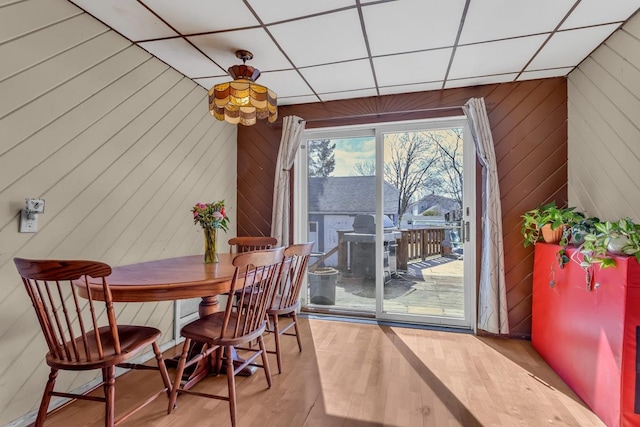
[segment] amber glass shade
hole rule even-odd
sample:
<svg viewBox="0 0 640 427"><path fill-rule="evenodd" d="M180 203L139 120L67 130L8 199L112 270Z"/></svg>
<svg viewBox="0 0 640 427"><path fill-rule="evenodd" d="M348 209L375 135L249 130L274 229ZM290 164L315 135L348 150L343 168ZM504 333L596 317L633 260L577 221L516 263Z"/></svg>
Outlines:
<svg viewBox="0 0 640 427"><path fill-rule="evenodd" d="M246 78L240 78L233 81L215 85L209 92L209 108L211 113L217 120L224 121L234 124L240 124L248 126L255 124L257 119L266 119L270 122L275 122L277 118L277 96L273 91ZM246 67L251 75L260 72L250 67Z"/></svg>

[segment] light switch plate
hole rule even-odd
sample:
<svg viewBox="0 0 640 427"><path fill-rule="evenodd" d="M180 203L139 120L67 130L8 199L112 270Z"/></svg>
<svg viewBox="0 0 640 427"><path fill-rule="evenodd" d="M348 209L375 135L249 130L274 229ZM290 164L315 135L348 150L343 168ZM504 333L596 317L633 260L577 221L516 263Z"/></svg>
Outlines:
<svg viewBox="0 0 640 427"><path fill-rule="evenodd" d="M44 199L33 198L29 198L25 200L26 204L26 209L29 213L34 214L40 214L44 213L45 203Z"/></svg>
<svg viewBox="0 0 640 427"><path fill-rule="evenodd" d="M37 215L32 215L33 219L28 218L30 216L26 209L22 209L21 212L20 225L19 232L24 233L33 233L37 232Z"/></svg>

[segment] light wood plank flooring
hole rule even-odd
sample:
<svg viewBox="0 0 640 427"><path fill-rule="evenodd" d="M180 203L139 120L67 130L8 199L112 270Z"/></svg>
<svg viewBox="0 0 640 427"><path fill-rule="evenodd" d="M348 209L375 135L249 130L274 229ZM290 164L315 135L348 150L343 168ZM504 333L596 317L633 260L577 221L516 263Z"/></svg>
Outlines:
<svg viewBox="0 0 640 427"><path fill-rule="evenodd" d="M239 426L279 427L316 426L372 427L377 426L582 426L605 426L540 358L527 341L477 337L469 334L402 328L350 322L303 318L300 323L303 336L303 353L298 353L294 337L284 337L284 372L278 375L274 356L270 357L273 374L273 388L267 389L262 369L251 377L237 377ZM166 416L167 400L161 397L121 425L132 426L230 426L227 402L183 395L178 398L178 409ZM101 403L75 402L47 418L46 427L103 426ZM156 371L125 374L116 381L116 413L160 384ZM195 388L211 391L226 390L226 378L221 376L208 378ZM267 337L267 345L273 345L273 337Z"/></svg>

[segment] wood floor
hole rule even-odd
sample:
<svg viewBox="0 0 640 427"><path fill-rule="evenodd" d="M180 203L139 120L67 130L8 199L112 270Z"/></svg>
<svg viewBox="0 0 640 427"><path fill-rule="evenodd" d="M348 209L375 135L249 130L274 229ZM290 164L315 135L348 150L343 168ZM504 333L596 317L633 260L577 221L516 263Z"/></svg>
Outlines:
<svg viewBox="0 0 640 427"><path fill-rule="evenodd" d="M250 377L237 377L239 426L279 427L316 426L372 427L377 426L574 426L605 426L542 360L527 341L477 337L469 334L423 330L319 319L300 319L303 338L303 352L299 354L293 337L284 337L284 372L278 375L274 356L270 358L273 372L273 388L267 389L262 369ZM166 416L167 400L161 397L121 425L130 426L230 426L227 402L185 395L178 398L178 409ZM49 416L45 426L103 426L102 404L78 401ZM152 387L161 385L156 372L137 372L119 377L116 383L116 415ZM206 379L194 388L210 391L226 390L226 378L221 376ZM267 345L273 345L273 337L267 337Z"/></svg>

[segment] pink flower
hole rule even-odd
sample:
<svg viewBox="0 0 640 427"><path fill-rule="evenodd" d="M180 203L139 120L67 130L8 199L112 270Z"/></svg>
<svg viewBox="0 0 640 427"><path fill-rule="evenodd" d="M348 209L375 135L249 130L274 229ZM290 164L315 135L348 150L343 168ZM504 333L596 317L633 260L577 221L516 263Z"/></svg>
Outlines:
<svg viewBox="0 0 640 427"><path fill-rule="evenodd" d="M224 203L224 199L219 201L210 203L196 203L191 210L193 216L194 224L200 224L203 228L212 229L221 229L228 232L229 224L229 220L226 214Z"/></svg>

